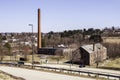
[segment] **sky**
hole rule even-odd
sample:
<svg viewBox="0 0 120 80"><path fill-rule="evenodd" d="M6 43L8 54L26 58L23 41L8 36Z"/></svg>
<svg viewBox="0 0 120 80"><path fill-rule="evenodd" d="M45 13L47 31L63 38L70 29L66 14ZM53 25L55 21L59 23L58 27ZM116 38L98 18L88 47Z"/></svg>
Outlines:
<svg viewBox="0 0 120 80"><path fill-rule="evenodd" d="M116 26L116 27L120 26L120 0L0 0L0 32L31 32L32 30L32 28L27 24L33 24L33 31L36 32L37 32L37 9L40 8L41 12L41 31L45 33L50 31L59 32L66 30L73 30L87 28L85 29L92 28L97 28L102 29L106 27Z"/></svg>

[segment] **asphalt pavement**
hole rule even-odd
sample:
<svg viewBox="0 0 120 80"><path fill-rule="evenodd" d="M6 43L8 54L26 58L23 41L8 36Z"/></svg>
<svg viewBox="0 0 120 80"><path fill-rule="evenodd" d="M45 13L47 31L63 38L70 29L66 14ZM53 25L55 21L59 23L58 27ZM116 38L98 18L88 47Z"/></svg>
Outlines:
<svg viewBox="0 0 120 80"><path fill-rule="evenodd" d="M86 78L74 76L67 75L54 73L47 72L34 70L27 69L14 67L2 66L0 66L0 70L15 76L25 78L23 79L30 80L93 80L95 79L87 78Z"/></svg>

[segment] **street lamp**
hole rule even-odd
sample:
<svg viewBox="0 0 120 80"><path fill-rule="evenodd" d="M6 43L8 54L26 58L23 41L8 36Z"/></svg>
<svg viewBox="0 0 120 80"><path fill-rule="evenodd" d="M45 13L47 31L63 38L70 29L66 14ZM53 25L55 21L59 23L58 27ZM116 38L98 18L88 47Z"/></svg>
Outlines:
<svg viewBox="0 0 120 80"><path fill-rule="evenodd" d="M34 55L33 42L33 24L29 24L30 27L31 25L32 30L32 34L31 38L32 44L32 69L34 66Z"/></svg>

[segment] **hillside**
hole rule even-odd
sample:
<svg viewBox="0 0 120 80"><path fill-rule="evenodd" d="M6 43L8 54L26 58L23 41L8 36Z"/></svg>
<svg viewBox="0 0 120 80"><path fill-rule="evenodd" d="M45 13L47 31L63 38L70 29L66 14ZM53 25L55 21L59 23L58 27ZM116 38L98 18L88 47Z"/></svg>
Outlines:
<svg viewBox="0 0 120 80"><path fill-rule="evenodd" d="M51 31L51 32L45 34L43 38L43 43L44 45L42 46L49 47L58 47L58 45L62 44L68 47L75 47L77 48L85 44L97 43L101 43L107 48L108 54L108 58L113 58L120 57L120 48L119 50L120 44L120 29L118 28L106 28L102 30L98 29L90 28L89 29L77 30L71 30L60 32L55 32Z"/></svg>

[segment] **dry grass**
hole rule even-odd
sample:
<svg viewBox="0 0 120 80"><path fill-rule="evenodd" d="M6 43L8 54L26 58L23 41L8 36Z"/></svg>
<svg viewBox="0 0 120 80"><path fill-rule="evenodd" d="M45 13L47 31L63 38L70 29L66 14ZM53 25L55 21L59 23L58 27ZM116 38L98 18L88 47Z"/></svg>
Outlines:
<svg viewBox="0 0 120 80"><path fill-rule="evenodd" d="M34 54L34 61L40 62L38 61L40 61L40 57L36 54ZM26 62L32 62L32 55L28 55L27 57L28 61Z"/></svg>
<svg viewBox="0 0 120 80"><path fill-rule="evenodd" d="M0 80L17 80L19 79L14 79L14 78L2 72L0 72Z"/></svg>
<svg viewBox="0 0 120 80"><path fill-rule="evenodd" d="M105 66L109 67L109 66L117 68L120 68L120 58L118 58L114 60L110 60Z"/></svg>
<svg viewBox="0 0 120 80"><path fill-rule="evenodd" d="M103 42L106 43L120 43L120 37L103 37Z"/></svg>
<svg viewBox="0 0 120 80"><path fill-rule="evenodd" d="M100 62L100 67L104 67L116 69L120 69L120 58L115 58L117 59L112 59L105 61L101 63Z"/></svg>

